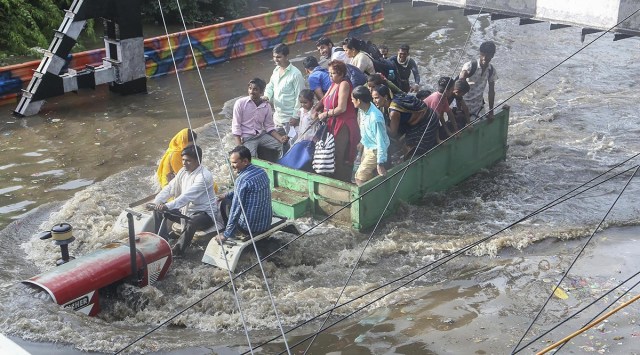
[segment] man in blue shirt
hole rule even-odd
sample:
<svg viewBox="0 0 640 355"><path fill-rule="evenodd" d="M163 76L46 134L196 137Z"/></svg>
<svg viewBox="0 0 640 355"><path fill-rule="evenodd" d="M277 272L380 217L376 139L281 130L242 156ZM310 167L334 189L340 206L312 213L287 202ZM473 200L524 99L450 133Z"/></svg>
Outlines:
<svg viewBox="0 0 640 355"><path fill-rule="evenodd" d="M237 176L235 183L234 191L219 195L218 199L222 201L221 210L226 212L226 206L231 203L230 210L223 235L217 237L218 241L223 242L229 238L233 238L238 233L255 236L269 229L272 218L271 193L269 179L265 171L251 163L251 154L248 148L241 145L233 149L230 153L230 163ZM225 218L225 212L222 217Z"/></svg>
<svg viewBox="0 0 640 355"><path fill-rule="evenodd" d="M312 56L307 56L303 61L303 66L305 70L308 75L309 88L313 91L315 95L318 100L322 100L325 94L329 89L332 83L327 70L319 65L317 59Z"/></svg>

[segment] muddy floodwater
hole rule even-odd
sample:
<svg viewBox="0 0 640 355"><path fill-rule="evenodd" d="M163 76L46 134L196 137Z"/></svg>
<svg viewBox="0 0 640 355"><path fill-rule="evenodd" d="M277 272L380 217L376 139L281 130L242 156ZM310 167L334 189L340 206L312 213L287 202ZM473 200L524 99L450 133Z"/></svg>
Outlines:
<svg viewBox="0 0 640 355"><path fill-rule="evenodd" d="M171 138L178 130L189 126L197 129L206 164L224 189L231 183L224 159L233 144L228 113L235 98L246 95L247 82L254 77L268 78L273 68L270 53L263 53L201 70L212 105L212 118L196 71L180 74L189 118L188 122L175 75L148 80L149 94L124 97L113 95L104 87L51 99L38 116L20 119L10 116L13 107L0 107L0 236L6 247L0 249L0 313L3 332L36 354L114 353L168 319L173 319L124 351L135 353L216 354L243 353L274 338L255 352L270 354L286 351L278 325L278 317L285 331L299 326L286 337L290 347L316 331L324 319L317 316L333 306L368 239L372 238L338 303L349 302L334 311L327 324L337 323L316 338L309 354L504 354L530 342L520 353L533 353L575 331L612 303L619 304L637 295L635 274L640 271L639 182L632 176L640 151L637 80L628 74L640 72L640 39L634 38L613 42L609 33L531 86L527 85L596 37L590 34L582 44L578 28L548 31L548 24L518 26L518 19L490 22L488 17L464 16L458 11L436 12L434 7L411 8L410 4L385 4L385 29L364 38L389 46L393 54L401 43L411 44L411 57L418 62L423 86L432 89L440 75L456 75L462 63L476 56L480 42L495 41L496 101L511 105L507 159L444 192L426 195L418 204L404 206L393 216L383 221L373 235L358 233L331 221L320 225L309 217L295 221L299 229L312 231L263 264L279 317L275 316L262 274L254 269L236 280L237 295L247 327L245 332L231 287L212 292L230 278L227 272L199 262L204 250L197 244L173 264L167 278L138 292L148 305L139 311L123 298L109 300L97 318L71 312L26 289L19 282L54 267L59 251L48 241L40 241L33 235L63 221L73 225L76 239L70 251L77 258L123 236L113 229L116 218L129 203L155 192L155 166ZM563 352L634 354L640 349L639 308L634 304L565 345ZM604 172L586 191L512 226L519 220ZM313 42L292 44L292 61L300 68L303 57L316 54ZM631 280L571 320L563 321L627 279ZM483 238L487 240L451 259L449 255ZM271 241L275 246L290 240L292 235L280 234ZM239 263L242 270L256 260L249 252ZM292 353L304 353L305 344L293 347ZM555 295L554 287L571 266ZM536 338L562 322L554 331Z"/></svg>

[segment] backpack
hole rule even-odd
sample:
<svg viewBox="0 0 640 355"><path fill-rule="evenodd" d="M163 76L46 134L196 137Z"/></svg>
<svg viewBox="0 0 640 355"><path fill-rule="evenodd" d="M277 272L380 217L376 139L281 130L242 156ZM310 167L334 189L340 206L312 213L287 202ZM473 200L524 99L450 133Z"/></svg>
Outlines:
<svg viewBox="0 0 640 355"><path fill-rule="evenodd" d="M346 76L347 78L351 83L354 88L357 86L364 85L367 83L367 76L357 67L350 64L346 64L347 70Z"/></svg>
<svg viewBox="0 0 640 355"><path fill-rule="evenodd" d="M478 62L477 60L473 60L472 62L471 60L471 66L468 77L470 77L474 75L478 68ZM488 77L491 77L493 73L493 67L490 63L489 65L488 72ZM458 74L454 81L460 79L460 75Z"/></svg>
<svg viewBox="0 0 640 355"><path fill-rule="evenodd" d="M378 48L375 44L370 41L365 42L361 40L361 50L367 54L372 61L374 65L374 69L377 73L381 73L387 78L389 74L389 70L393 69L393 65L383 58Z"/></svg>
<svg viewBox="0 0 640 355"><path fill-rule="evenodd" d="M380 53L379 49L375 44L370 41L364 42L366 41L360 41L361 43L361 50L367 53L371 56L373 60L384 60L381 53Z"/></svg>

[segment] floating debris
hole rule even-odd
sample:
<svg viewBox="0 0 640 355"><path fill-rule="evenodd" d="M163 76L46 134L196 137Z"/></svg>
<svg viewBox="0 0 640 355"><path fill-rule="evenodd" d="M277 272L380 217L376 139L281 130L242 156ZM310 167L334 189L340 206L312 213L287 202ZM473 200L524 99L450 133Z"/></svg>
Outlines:
<svg viewBox="0 0 640 355"><path fill-rule="evenodd" d="M569 298L569 296L562 288L558 287L556 287L553 291L554 296L555 296L560 299L565 300Z"/></svg>

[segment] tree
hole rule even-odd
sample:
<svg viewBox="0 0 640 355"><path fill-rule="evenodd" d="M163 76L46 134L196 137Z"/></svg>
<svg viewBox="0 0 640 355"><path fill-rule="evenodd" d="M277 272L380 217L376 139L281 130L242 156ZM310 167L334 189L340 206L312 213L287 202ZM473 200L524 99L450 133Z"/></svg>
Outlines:
<svg viewBox="0 0 640 355"><path fill-rule="evenodd" d="M10 54L33 54L32 48L38 46L47 46L54 29L60 24L63 14L55 0L0 0L0 32L0 48Z"/></svg>
<svg viewBox="0 0 640 355"><path fill-rule="evenodd" d="M37 53L36 47L48 47L53 37L53 33L59 26L64 15L64 10L70 7L72 0L0 0L0 61L9 54L18 55L33 55ZM236 17L246 4L245 0L179 0L183 15L187 23L201 22L205 24L214 23L218 17ZM161 22L158 0L141 0L144 19ZM166 21L170 23L181 23L177 7L176 0L161 0ZM93 22L89 21L82 36L92 36L94 32L93 27ZM79 45L74 50L81 50L83 46Z"/></svg>
<svg viewBox="0 0 640 355"><path fill-rule="evenodd" d="M243 8L246 7L246 1L242 0L179 0L180 9L186 23L191 24L195 22L206 24L217 22L215 19L227 17L234 18L238 16ZM176 0L161 0L162 9L165 21L172 24L181 24L182 21ZM157 23L162 23L162 17L160 13L160 6L157 0L142 0L142 11L146 19L154 19Z"/></svg>

